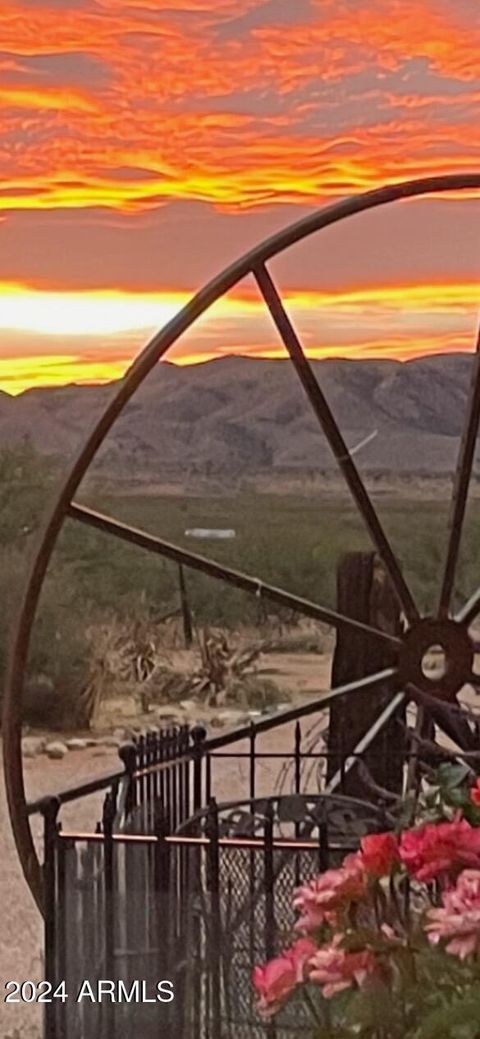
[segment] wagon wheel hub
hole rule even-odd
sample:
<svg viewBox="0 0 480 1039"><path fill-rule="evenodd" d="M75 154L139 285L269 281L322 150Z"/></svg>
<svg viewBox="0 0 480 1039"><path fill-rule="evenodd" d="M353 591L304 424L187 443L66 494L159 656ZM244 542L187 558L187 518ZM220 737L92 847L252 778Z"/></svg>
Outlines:
<svg viewBox="0 0 480 1039"><path fill-rule="evenodd" d="M460 690L471 678L473 671L474 645L465 625L452 619L437 619L428 617L423 618L412 626L405 635L399 658L399 675L402 685L406 686L410 685L423 692L443 700L452 701Z"/></svg>

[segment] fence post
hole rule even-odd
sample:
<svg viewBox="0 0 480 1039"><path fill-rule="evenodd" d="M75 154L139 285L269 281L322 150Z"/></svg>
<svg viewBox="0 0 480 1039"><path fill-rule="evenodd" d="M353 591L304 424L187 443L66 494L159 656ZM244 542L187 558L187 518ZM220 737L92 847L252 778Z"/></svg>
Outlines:
<svg viewBox="0 0 480 1039"><path fill-rule="evenodd" d="M205 752L206 729L201 725L196 725L191 729L191 734L193 745L193 809L194 813L200 810L202 806L202 763Z"/></svg>
<svg viewBox="0 0 480 1039"><path fill-rule="evenodd" d="M250 722L250 730L249 767L249 795L252 802L255 800L256 794L256 728L253 721ZM252 811L254 810L254 806L252 805Z"/></svg>
<svg viewBox="0 0 480 1039"><path fill-rule="evenodd" d="M179 577L179 587L182 613L184 636L185 646L188 650L191 646L193 641L193 630L192 615L189 601L183 565L179 565L178 569Z"/></svg>
<svg viewBox="0 0 480 1039"><path fill-rule="evenodd" d="M302 738L302 731L300 721L296 721L294 735L294 790L297 798L301 792ZM295 881L297 887L300 884L301 870L301 858L299 854L295 853L294 867L295 871ZM298 841L301 833L301 823L295 819L294 828L295 837Z"/></svg>
<svg viewBox="0 0 480 1039"><path fill-rule="evenodd" d="M159 800L165 819L168 811L168 806L166 788L166 770L162 767L159 772L159 779L158 792ZM161 766L165 763L167 755L167 740L168 730L163 726L160 730L159 739L159 745L158 762Z"/></svg>
<svg viewBox="0 0 480 1039"><path fill-rule="evenodd" d="M104 906L104 941L105 979L114 980L114 933L115 917L113 899L114 893L113 828L116 812L116 791L115 787L105 796L102 818L102 826L104 841L104 891L105 895ZM114 1004L105 1003L105 1039L115 1039L115 1019Z"/></svg>
<svg viewBox="0 0 480 1039"><path fill-rule="evenodd" d="M353 552L342 556L337 571L337 606L338 612L390 634L400 635L402 626L399 603L380 560L374 552ZM342 791L348 795L370 799L371 793L355 765L347 773L343 764L393 695L387 682L385 688L378 688L372 693L363 693L360 699L353 697L341 699L331 705L328 734L327 783L340 771L342 779ZM332 666L332 688L340 686L394 665L396 661L396 649L361 632L338 630ZM404 707L399 709L361 758L376 783L394 793L400 793L403 785L403 771L405 752L403 729L399 722L404 716Z"/></svg>
<svg viewBox="0 0 480 1039"><path fill-rule="evenodd" d="M45 953L45 979L52 987L53 992L58 982L57 944L56 851L56 845L58 837L57 824L57 818L60 805L59 799L55 797L45 798L42 808L44 827L44 862L43 866L44 888L44 931ZM44 1010L44 1027L45 1039L58 1039L57 1025L58 1021L58 1008L64 1013L65 1004L52 999L50 1003L45 1003Z"/></svg>
<svg viewBox="0 0 480 1039"><path fill-rule="evenodd" d="M179 824L179 766L178 762L179 750L179 729L175 724L171 729L170 753L171 761L176 763L170 767L171 777L171 785L170 789L171 807L171 818L170 823L172 832L175 832Z"/></svg>
<svg viewBox="0 0 480 1039"><path fill-rule="evenodd" d="M175 892L176 884L172 885L171 850L166 838L169 834L169 827L161 806L157 804L156 808L154 832L157 839L154 848L154 882L156 917L156 940L159 951L159 967L162 977L166 977L171 965L171 935L176 933L177 923L172 917L177 911L176 898L171 899L170 895Z"/></svg>
<svg viewBox="0 0 480 1039"><path fill-rule="evenodd" d="M209 805L206 823L206 834L209 840L207 864L208 876L207 885L210 895L210 908L208 928L209 941L207 951L207 959L209 978L208 985L211 1007L211 1039L220 1039L221 1033L221 1004L222 973L221 968L223 947L220 904L220 877L219 844L218 809L215 799L211 798Z"/></svg>
<svg viewBox="0 0 480 1039"><path fill-rule="evenodd" d="M123 744L119 749L119 756L124 766L125 772L127 779L127 787L125 801L125 818L128 819L136 804L136 796L134 776L136 769L136 746L132 743Z"/></svg>
<svg viewBox="0 0 480 1039"><path fill-rule="evenodd" d="M329 867L329 841L328 818L328 812L325 802L321 806L318 830L319 848L319 872L325 872Z"/></svg>
<svg viewBox="0 0 480 1039"><path fill-rule="evenodd" d="M202 923L199 915L194 907L202 887L201 881L202 873L202 848L198 846L187 849L189 857L188 888L187 895L189 903L189 910L192 915L192 923L191 928L194 970L193 977L190 981L193 1013L192 1024L194 1030L193 1034L197 1035L201 1026L201 1008L202 980L198 965L202 946ZM206 729L201 725L195 725L191 731L191 738L193 746L193 814L199 811L203 804L202 764L205 751ZM189 833L194 836L200 833L201 824L197 821L194 826L193 831L189 828Z"/></svg>
<svg viewBox="0 0 480 1039"><path fill-rule="evenodd" d="M154 803L154 774L151 769L155 762L155 734L150 728L146 733L146 742L145 746L146 754L146 767L148 771L146 779L146 789L147 809L146 813L147 823L147 828L146 833L151 834L154 829L154 813L153 809Z"/></svg>
<svg viewBox="0 0 480 1039"><path fill-rule="evenodd" d="M141 810L141 824L143 833L147 833L147 815L148 809L147 786L147 778L144 772L147 765L147 743L145 733L141 733L138 739L138 767L142 774L139 780L138 788Z"/></svg>
<svg viewBox="0 0 480 1039"><path fill-rule="evenodd" d="M274 893L274 871L273 848L273 806L270 801L266 808L265 814L264 831L264 874L265 896L265 954L267 960L272 958L274 954L275 934Z"/></svg>
<svg viewBox="0 0 480 1039"><path fill-rule="evenodd" d="M295 725L294 736L294 762L295 784L295 794L300 794L301 790L301 752L302 734L300 722L298 720Z"/></svg>
<svg viewBox="0 0 480 1039"><path fill-rule="evenodd" d="M274 835L273 814L273 806L270 801L266 807L264 829L264 877L265 899L265 928L264 932L265 948L265 956L268 961L274 956L275 948L275 921L274 886L275 880L273 842ZM269 1021L267 1025L267 1033L268 1039L276 1039L276 1026L274 1021Z"/></svg>

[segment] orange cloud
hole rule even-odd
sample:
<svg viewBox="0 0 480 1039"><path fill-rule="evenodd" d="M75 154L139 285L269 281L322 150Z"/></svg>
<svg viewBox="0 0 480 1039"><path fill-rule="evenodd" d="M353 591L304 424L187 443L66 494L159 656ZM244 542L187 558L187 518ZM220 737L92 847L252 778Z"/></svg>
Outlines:
<svg viewBox="0 0 480 1039"><path fill-rule="evenodd" d="M359 71L374 62L380 70L396 70L407 60L424 59L435 73L467 82L477 79L480 42L480 24L478 18L461 20L459 6L430 0L375 0L353 7L342 0L313 0L319 17L293 26L289 32L276 25L259 28L255 32L264 61L278 69L286 88L290 89L300 81L310 80L313 74L331 79Z"/></svg>
<svg viewBox="0 0 480 1039"><path fill-rule="evenodd" d="M13 88L0 85L0 103L16 108L24 108L32 110L73 111L94 112L97 106L87 95L80 92L62 88L43 88L38 91L31 88Z"/></svg>
<svg viewBox="0 0 480 1039"><path fill-rule="evenodd" d="M106 207L125 213L145 212L173 199L201 200L229 210L283 203L310 204L406 177L472 169L478 164L477 91L465 90L477 68L480 36L476 24L461 17L460 5L423 0L376 0L353 7L344 0L312 0L312 18L285 25L265 24L236 32L218 32L258 9L257 0L239 5L232 0L175 0L160 6L151 0L102 0L91 6L50 8L47 2L26 12L19 0L5 0L0 11L2 50L12 53L4 68L3 107L0 123L4 142L21 135L22 149L3 144L1 155L6 191L0 195L0 209L40 209ZM80 88L67 81L54 87L27 61L40 56L47 63L57 56L76 58L81 54L96 62L103 76ZM434 92L393 91L387 76L413 60L423 62L436 83ZM334 113L349 96L349 75L369 74L372 88L364 90L361 115L337 121ZM139 167L149 176L127 178L116 173L122 167ZM457 80L462 90L442 94L442 77Z"/></svg>
<svg viewBox="0 0 480 1039"><path fill-rule="evenodd" d="M10 174L3 184L9 193L0 197L0 209L43 209L106 206L126 213L149 210L174 199L205 201L230 210L269 204L290 203L309 204L417 176L469 171L474 167L471 155L477 125L468 121L449 130L448 150L435 154L431 137L419 119L400 119L375 127L358 129L349 136L329 137L300 136L272 127L257 137L253 119L222 114L170 117L143 123L141 116L136 120L139 138L143 129L153 138L150 150L142 140L133 151L128 148L131 119L124 118L125 145L117 140L110 150L100 141L101 119L98 140L87 140L78 150L67 135L59 134L50 145L47 141L42 152L42 172L35 156L22 155L21 175ZM115 178L115 169L128 166L141 167L150 177ZM153 139L160 126L164 135L163 150L155 152ZM78 152L78 161L72 166L72 153Z"/></svg>

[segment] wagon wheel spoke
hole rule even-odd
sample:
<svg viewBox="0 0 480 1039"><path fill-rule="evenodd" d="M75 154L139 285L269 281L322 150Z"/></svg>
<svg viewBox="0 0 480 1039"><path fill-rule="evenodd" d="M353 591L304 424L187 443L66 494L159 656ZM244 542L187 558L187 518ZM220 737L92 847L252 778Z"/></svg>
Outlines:
<svg viewBox="0 0 480 1039"><path fill-rule="evenodd" d="M164 557L220 580L249 593L280 605L289 607L300 613L339 629L343 628L362 633L366 636L400 647L401 642L399 638L332 610L268 584L263 583L260 579L227 567L131 526L72 502L67 508L66 513L69 517L96 529Z"/></svg>
<svg viewBox="0 0 480 1039"><path fill-rule="evenodd" d="M478 751L478 737L469 726L466 715L462 714L461 707L457 700L453 702L444 702L438 698L423 692L413 687L409 687L409 692L413 701L417 703L419 712L425 719L429 717L443 734L461 750L466 751Z"/></svg>
<svg viewBox="0 0 480 1039"><path fill-rule="evenodd" d="M465 624L468 627L475 619L480 612L480 587L473 594L467 602L457 614L455 618L458 622Z"/></svg>
<svg viewBox="0 0 480 1039"><path fill-rule="evenodd" d="M448 615L455 577L464 522L469 486L471 478L480 419L480 327L479 329L476 345L466 418L461 440L453 486L449 523L449 538L439 604L439 617Z"/></svg>
<svg viewBox="0 0 480 1039"><path fill-rule="evenodd" d="M359 741L352 752L347 758L342 769L338 770L325 788L325 794L332 794L336 788L340 786L344 779L346 774L354 767L360 757L369 747L388 723L405 700L405 692L398 692L387 705L378 716L375 721Z"/></svg>
<svg viewBox="0 0 480 1039"><path fill-rule="evenodd" d="M254 266L252 271L281 338L285 346L321 427L326 437L375 546L384 564L394 589L409 623L413 624L419 617L418 610L366 489L321 388L305 355L301 344L267 268L263 265Z"/></svg>
<svg viewBox="0 0 480 1039"><path fill-rule="evenodd" d="M336 687L319 698L315 697L311 702L282 711L281 718L282 724L304 718L330 707L333 702L350 694L357 696L367 692L372 692L377 688L384 691L386 683L390 683L392 679L397 680L397 672L395 668L390 667ZM255 724L256 733L263 733L277 724L270 718ZM225 742L223 737L219 737L223 742ZM238 738L238 734L231 739ZM210 746L214 745L212 740Z"/></svg>

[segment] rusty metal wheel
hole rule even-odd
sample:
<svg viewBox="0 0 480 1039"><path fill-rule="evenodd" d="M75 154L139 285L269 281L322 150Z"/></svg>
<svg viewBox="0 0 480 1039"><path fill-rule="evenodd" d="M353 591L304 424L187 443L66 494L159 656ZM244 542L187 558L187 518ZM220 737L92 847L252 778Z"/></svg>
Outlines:
<svg viewBox="0 0 480 1039"><path fill-rule="evenodd" d="M5 778L11 822L23 871L38 905L42 909L42 875L32 836L25 794L21 749L22 690L31 632L44 578L57 538L67 517L194 568L278 604L284 604L339 629L356 630L385 641L398 649L398 666L370 676L338 691L339 696L391 683L392 697L361 743L365 749L406 698L422 704L421 710L430 712L435 721L464 750L471 745L472 733L467 723L459 718L453 725L446 718L443 701L454 701L461 687L476 677L472 675L474 647L468 630L480 611L480 588L458 614L452 617L450 607L480 417L480 338L474 356L471 389L452 494L448 545L438 604L431 616L422 618L370 498L268 270L265 264L279 253L308 236L356 214L399 200L440 193L480 189L480 173L422 179L387 186L331 205L277 233L239 259L203 288L148 344L129 371L81 450L47 520L24 588L9 663L3 710L3 737ZM405 638L393 636L327 608L299 598L247 575L224 567L84 507L74 501L74 496L91 462L117 417L159 359L163 357L175 341L217 300L249 273L253 276L312 407L385 568L406 620ZM439 645L444 655L444 675L433 680L424 673L423 660L427 649Z"/></svg>

